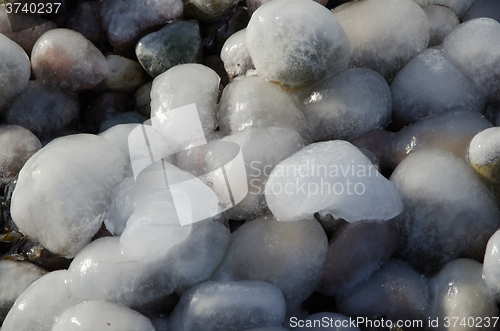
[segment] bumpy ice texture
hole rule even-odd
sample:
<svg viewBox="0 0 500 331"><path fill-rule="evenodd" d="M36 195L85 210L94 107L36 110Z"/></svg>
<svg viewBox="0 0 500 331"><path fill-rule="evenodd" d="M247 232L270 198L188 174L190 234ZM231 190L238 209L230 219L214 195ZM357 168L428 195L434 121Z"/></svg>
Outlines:
<svg viewBox="0 0 500 331"><path fill-rule="evenodd" d="M356 147L345 141L337 140L318 143L309 145L277 165L271 174L265 188L266 201L271 212L282 221L293 221L312 218L317 211L320 215L332 214L335 218L342 218L349 222L354 222L362 220L386 220L397 216L402 210L402 203L395 186L380 174L368 158Z"/></svg>
<svg viewBox="0 0 500 331"><path fill-rule="evenodd" d="M254 12L247 28L247 46L259 76L278 83L290 88L302 86L320 79L328 71L337 71L346 67L348 63L351 50L349 42L345 33L338 21L325 7L313 1L301 0L276 0L268 3Z"/></svg>
<svg viewBox="0 0 500 331"><path fill-rule="evenodd" d="M20 172L18 182L12 198L11 211L13 220L22 232L38 241L53 253L67 257L74 257L79 250L88 244L101 225L101 215L106 211L111 195L111 189L123 179L127 161L124 155L116 148L97 136L86 134L58 138L47 145L28 160Z"/></svg>

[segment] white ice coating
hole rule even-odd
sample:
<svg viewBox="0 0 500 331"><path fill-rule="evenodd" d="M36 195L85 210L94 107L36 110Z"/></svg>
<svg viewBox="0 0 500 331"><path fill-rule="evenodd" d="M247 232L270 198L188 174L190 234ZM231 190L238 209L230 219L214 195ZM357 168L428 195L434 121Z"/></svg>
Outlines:
<svg viewBox="0 0 500 331"><path fill-rule="evenodd" d="M498 162L500 158L500 127L493 127L484 130L475 135L470 143L469 152L469 160L471 164L478 166L483 166L492 165Z"/></svg>
<svg viewBox="0 0 500 331"><path fill-rule="evenodd" d="M236 32L229 37L224 44L220 55L221 59L224 63L224 67L230 79L234 78L241 75L245 75L249 69L255 69L252 59L249 53L247 45L246 28Z"/></svg>
<svg viewBox="0 0 500 331"><path fill-rule="evenodd" d="M12 261L6 260L0 260L0 282L2 285L2 290L0 293L0 320L1 322L16 300L24 291L29 286L38 279L48 272L46 270L29 262Z"/></svg>
<svg viewBox="0 0 500 331"><path fill-rule="evenodd" d="M108 302L95 300L81 303L66 310L58 316L54 325L50 331L95 331L99 330L116 331L156 331L149 319L135 311L123 306Z"/></svg>
<svg viewBox="0 0 500 331"><path fill-rule="evenodd" d="M392 109L391 91L385 79L378 73L370 69L358 68L345 70L334 76L327 77L313 85L308 91L302 107L313 133L315 141L338 139L350 139L360 135L372 129L385 126L390 120Z"/></svg>
<svg viewBox="0 0 500 331"><path fill-rule="evenodd" d="M0 108L5 105L15 96L28 85L31 72L30 60L24 50L16 43L4 35L0 33L0 84Z"/></svg>
<svg viewBox="0 0 500 331"><path fill-rule="evenodd" d="M253 14L247 27L247 46L259 76L272 81L277 82L287 87L298 87L316 81L328 71L334 72L347 67L351 49L346 34L336 18L330 11L323 6L315 2L307 0L274 0L258 8Z"/></svg>
<svg viewBox="0 0 500 331"><path fill-rule="evenodd" d="M204 133L207 134L214 131L218 125L216 117L220 78L215 71L205 66L198 64L182 64L174 67L168 70L154 79L151 92L151 117L157 117L157 122L153 121L153 126L161 132L173 150L177 151L178 146L182 145L183 141L179 141L175 134L175 130L182 131L190 131L190 127L180 127L178 122L170 120L168 114L170 110L195 103Z"/></svg>
<svg viewBox="0 0 500 331"><path fill-rule="evenodd" d="M148 263L125 257L120 250L120 237L105 237L97 239L80 251L71 264L68 270L71 280L71 293L82 300L103 300L125 305L131 308L136 309L172 294L175 286L170 278L166 276L166 266L156 263Z"/></svg>
<svg viewBox="0 0 500 331"><path fill-rule="evenodd" d="M486 252L484 258L483 268L482 272L484 280L489 289L491 290L497 301L500 301L500 229L493 234L489 240L486 248Z"/></svg>
<svg viewBox="0 0 500 331"><path fill-rule="evenodd" d="M427 47L430 27L425 14L419 6L412 0L363 0L359 1L351 1L332 10L348 36L352 49L351 53L350 66L370 68L380 73L387 78L391 77L415 55Z"/></svg>
<svg viewBox="0 0 500 331"><path fill-rule="evenodd" d="M193 287L183 294L179 302L170 316L170 325L173 330L193 331L200 330L208 331L227 330L244 330L255 326L280 325L285 319L285 303L280 290L273 285L260 281L219 282L209 281Z"/></svg>
<svg viewBox="0 0 500 331"><path fill-rule="evenodd" d="M429 316L431 320L439 319L439 321L449 320L468 321L470 317L474 317L474 321L487 321L487 317L492 323L484 323L481 328L483 330L496 330L498 327L498 323L495 328L493 321L498 321L499 314L496 302L492 293L485 283L482 274L482 268L480 263L471 259L466 259L462 258L450 262L430 281L431 287L431 304L429 308ZM465 327L457 323L456 327L451 327L447 330L459 331L458 330L476 330L479 328ZM431 330L442 330L442 328L428 328Z"/></svg>
<svg viewBox="0 0 500 331"><path fill-rule="evenodd" d="M500 49L500 24L495 20L488 18L478 18L466 22L456 27L443 41L443 49L465 74L474 80L478 86L484 88L487 92L492 93L500 89Z"/></svg>
<svg viewBox="0 0 500 331"><path fill-rule="evenodd" d="M317 212L321 215L331 214L336 218L342 218L349 222L364 220L388 220L398 215L403 209L401 200L395 186L380 174L368 158L357 148L346 141L334 140L309 145L277 165L271 174L265 188L266 201L271 212L281 221L294 221L313 218L313 214Z"/></svg>
<svg viewBox="0 0 500 331"><path fill-rule="evenodd" d="M259 280L268 282L279 288L283 294L287 307L291 308L299 305L313 293L317 285L327 255L328 241L324 230L316 220L306 220L294 222L281 222L269 214L245 223L233 233L231 246L225 262L233 277L238 280Z"/></svg>
<svg viewBox="0 0 500 331"><path fill-rule="evenodd" d="M70 307L82 301L71 295L69 273L67 270L60 270L46 274L31 285L17 298L13 307L9 312L2 326L2 331L50 331L58 315Z"/></svg>
<svg viewBox="0 0 500 331"><path fill-rule="evenodd" d="M248 77L239 77L226 86L221 97L219 109L219 122L221 131L228 134L249 128L254 128L276 126L284 127L297 131L306 141L309 135L307 123L304 114L298 109L290 95L274 84L255 76Z"/></svg>
<svg viewBox="0 0 500 331"><path fill-rule="evenodd" d="M28 160L20 172L18 181L12 197L11 210L12 219L23 233L37 240L52 253L67 257L74 257L82 247L88 244L101 225L101 216L106 210L111 197L111 189L122 180L126 169L127 161L124 155L115 147L97 136L88 134L78 134L59 138L53 141L40 150Z"/></svg>
<svg viewBox="0 0 500 331"><path fill-rule="evenodd" d="M238 220L249 220L269 212L265 201L264 190L267 180L273 168L281 161L303 148L304 144L302 139L297 132L289 129L278 127L269 127L267 128L251 128L241 131L236 132L223 138L222 141L228 141L236 143L240 146L245 164L248 186L248 193L245 198L234 207L228 210L225 214L230 218ZM229 154L228 150L223 144L215 145L215 152L211 154L207 161L211 167L221 164L225 154ZM225 178L220 177L208 179L213 182L215 180L223 182Z"/></svg>
<svg viewBox="0 0 500 331"><path fill-rule="evenodd" d="M414 57L403 69L398 72L391 85L393 101L394 116L406 124L410 124L427 117L443 113L450 110L465 109L482 112L485 104L485 95L481 89L446 57L446 53L434 48L429 48Z"/></svg>
<svg viewBox="0 0 500 331"><path fill-rule="evenodd" d="M435 5L431 5L422 8L428 20L430 27L430 32L429 47L434 46L440 44L447 35L460 23L457 17L454 12L450 9L442 6Z"/></svg>

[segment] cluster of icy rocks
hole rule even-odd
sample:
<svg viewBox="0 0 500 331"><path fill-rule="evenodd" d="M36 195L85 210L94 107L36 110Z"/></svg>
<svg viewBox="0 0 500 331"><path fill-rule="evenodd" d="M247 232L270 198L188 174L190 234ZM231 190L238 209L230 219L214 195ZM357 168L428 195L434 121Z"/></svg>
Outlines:
<svg viewBox="0 0 500 331"><path fill-rule="evenodd" d="M0 317L2 331L69 331L73 330L192 331L361 330L369 327L345 322L361 317L376 321L402 321L422 321L415 329L442 330L499 329L500 275L500 128L500 10L497 0L358 0L327 8L327 1L297 0L246 0L248 8L229 0L109 0L78 2L65 25L39 18L31 32L11 30L5 4L0 4L0 107L4 125L0 126L0 180L8 189L3 203L11 209L1 219L11 232L1 236L2 244L13 243L0 261ZM31 259L21 250L26 241L68 263L66 268L47 267L42 258L13 262L15 258ZM228 31L214 64L201 55L202 48L222 37ZM235 29L237 15L247 15L248 25ZM219 74L222 65L230 81L224 87ZM104 55L107 46L115 51Z"/></svg>

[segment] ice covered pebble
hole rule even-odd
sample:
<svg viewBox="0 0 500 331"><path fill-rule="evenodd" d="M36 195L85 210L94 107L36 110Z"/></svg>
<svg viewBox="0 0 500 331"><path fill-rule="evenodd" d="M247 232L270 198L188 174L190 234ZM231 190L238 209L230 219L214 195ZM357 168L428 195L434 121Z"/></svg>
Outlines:
<svg viewBox="0 0 500 331"><path fill-rule="evenodd" d="M280 222L270 214L258 218L244 224L234 233L227 261L232 274L236 279L245 280L261 280L273 284L282 291L287 307L293 307L299 305L313 293L319 279L325 260L328 246L326 234L319 223L315 220L305 220L294 222Z"/></svg>
<svg viewBox="0 0 500 331"><path fill-rule="evenodd" d="M477 112L466 110L460 111L450 111L443 114L433 116L405 127L397 133L390 132L382 130L373 130L353 140L352 143L360 148L367 149L376 155L382 167L393 169L410 154L422 148L428 147L441 149L451 152L466 161L470 142L476 134L492 126L491 124L484 116Z"/></svg>
<svg viewBox="0 0 500 331"><path fill-rule="evenodd" d="M138 40L145 35L159 27L165 25L167 21L179 18L183 13L183 4L181 0L161 0L152 2L148 0L108 0L104 1L99 1L98 13L102 26L107 34L110 44L114 47L116 51L124 55L129 56L133 54L134 48Z"/></svg>
<svg viewBox="0 0 500 331"><path fill-rule="evenodd" d="M71 91L78 91L90 89L98 85L109 74L109 68L104 56L91 42L78 32L72 30L60 28L51 30L45 33L38 39L33 48L31 57L33 72L36 78L64 89Z"/></svg>
<svg viewBox="0 0 500 331"><path fill-rule="evenodd" d="M247 43L247 31L246 28L235 33L228 38L224 44L220 56L224 63L224 67L231 81L236 76L245 75L249 69L255 69L253 62L248 50Z"/></svg>
<svg viewBox="0 0 500 331"><path fill-rule="evenodd" d="M354 223L348 223L335 231L329 245L327 259L318 286L317 291L328 296L334 296L345 295L351 290L360 282L371 274L384 262L395 253L398 245L399 239L397 227L393 221L361 221Z"/></svg>
<svg viewBox="0 0 500 331"><path fill-rule="evenodd" d="M22 293L25 289L42 276L48 272L44 269L28 262L11 261L7 260L2 260L0 263L0 281L2 285L2 290L0 294L0 324L2 323L6 315L13 305L15 301Z"/></svg>
<svg viewBox="0 0 500 331"><path fill-rule="evenodd" d="M500 2L493 0L476 0L468 10L462 18L463 22L473 19L481 17L488 17L500 21Z"/></svg>
<svg viewBox="0 0 500 331"><path fill-rule="evenodd" d="M105 237L97 239L80 251L71 264L68 270L71 280L71 293L82 300L103 300L121 304L137 309L171 294L175 288L171 279L165 276L166 272L166 266L156 263L146 263L125 257L121 252L119 247L120 237Z"/></svg>
<svg viewBox="0 0 500 331"><path fill-rule="evenodd" d="M388 261L377 270L368 278L362 282L348 295L338 299L337 304L340 312L349 316L361 316L372 320L386 315L385 319L398 320L418 320L422 321L426 316L430 298L429 293L429 286L427 280L405 263L401 261L393 259Z"/></svg>
<svg viewBox="0 0 500 331"><path fill-rule="evenodd" d="M385 77L390 79L400 69L415 55L428 46L430 28L425 14L419 6L412 0L362 0L360 1L353 1L337 7L333 11L348 36L352 48L350 66L370 68L377 71Z"/></svg>
<svg viewBox="0 0 500 331"><path fill-rule="evenodd" d="M257 281L222 282L208 281L190 289L182 295L170 318L170 325L173 330L193 331L197 330L214 331L218 330L235 331L248 329L253 327L279 325L285 320L285 302L279 289L265 282Z"/></svg>
<svg viewBox="0 0 500 331"><path fill-rule="evenodd" d="M227 141L234 142L240 146L245 165L248 185L248 193L245 198L234 207L226 211L226 215L231 218L237 220L249 220L262 215L268 212L267 206L264 193L265 185L272 170L278 163L303 148L304 144L302 139L296 131L278 127L270 127L268 128L251 128L243 131L239 131L223 138L222 142ZM219 144L215 143L214 149L207 161L212 169L214 166L223 164L223 159L229 152L225 144ZM221 177L213 178L222 183L225 179Z"/></svg>
<svg viewBox="0 0 500 331"><path fill-rule="evenodd" d="M14 178L15 178L27 160L42 147L41 143L35 135L29 131L19 126L13 125L2 125L0 128L0 177L2 186L10 182Z"/></svg>
<svg viewBox="0 0 500 331"><path fill-rule="evenodd" d="M53 253L67 257L72 257L89 242L101 225L101 215L106 211L111 195L112 188L122 180L127 162L125 156L115 147L97 136L86 134L58 138L47 145L28 160L21 171L12 199L11 210L12 218L22 232L38 241Z"/></svg>
<svg viewBox="0 0 500 331"><path fill-rule="evenodd" d="M50 331L95 331L99 330L120 331L156 331L151 323L147 318L135 311L128 308L113 303L102 301L86 301L68 309L58 316L55 323Z"/></svg>
<svg viewBox="0 0 500 331"><path fill-rule="evenodd" d="M443 330L446 321L450 321L450 327L446 328L448 330L494 330L498 329L498 320L499 314L496 302L492 293L488 288L483 280L481 264L476 261L468 259L458 259L448 263L430 282L431 292L430 320L434 320L438 319L439 325L431 325L430 330Z"/></svg>
<svg viewBox="0 0 500 331"><path fill-rule="evenodd" d="M128 93L134 92L138 87L144 83L145 79L142 68L141 68L140 64L127 58L118 55L110 54L105 57L110 70L108 75L105 78L95 89L99 91L114 91Z"/></svg>
<svg viewBox="0 0 500 331"><path fill-rule="evenodd" d="M472 168L481 180L497 197L500 197L499 193L500 177L500 128L496 127L492 127L480 132L472 139L469 149L469 161Z"/></svg>
<svg viewBox="0 0 500 331"><path fill-rule="evenodd" d="M307 92L302 108L312 128L315 141L338 139L349 139L355 137L375 128L384 127L389 122L392 111L392 101L389 86L381 75L373 70L361 68L346 69L335 76L330 76L313 85Z"/></svg>
<svg viewBox="0 0 500 331"><path fill-rule="evenodd" d="M25 89L14 98L9 106L5 116L5 122L8 124L19 125L29 130L41 138L46 138L54 133L67 127L68 124L79 116L80 107L78 101L77 96L40 80L32 80Z"/></svg>
<svg viewBox="0 0 500 331"><path fill-rule="evenodd" d="M221 97L219 109L219 122L221 131L227 134L231 134L235 132L249 128L258 128L276 126L288 128L297 131L305 140L309 140L309 130L307 122L304 115L295 104L291 96L277 86L259 77L252 76L248 77L239 77L226 86Z"/></svg>
<svg viewBox="0 0 500 331"><path fill-rule="evenodd" d="M2 331L50 331L58 315L79 302L81 302L71 294L69 274L67 270L60 270L46 274L28 287L17 299L12 308L7 315L2 325Z"/></svg>
<svg viewBox="0 0 500 331"><path fill-rule="evenodd" d="M282 221L293 221L313 218L316 211L321 215L331 214L334 218L342 218L349 222L354 222L362 220L386 220L397 216L402 210L402 203L395 186L382 176L366 156L357 148L346 141L334 140L335 141L322 142L309 145L277 165L273 170L266 185L265 192L267 204L272 213Z"/></svg>
<svg viewBox="0 0 500 331"><path fill-rule="evenodd" d="M400 232L400 255L419 271L425 273L438 270L447 262L456 258L464 256L472 257L478 260L482 260L488 238L492 235L499 226L500 212L496 199L478 179L463 160L448 152L431 149L422 149L411 154L396 168L391 177L391 181L395 183L402 197L405 208L403 213L396 219Z"/></svg>
<svg viewBox="0 0 500 331"><path fill-rule="evenodd" d="M345 33L338 21L325 7L315 2L307 0L274 0L256 10L251 18L247 28L247 46L259 76L282 85L288 88L294 88L302 86L320 79L327 71L334 72L347 67L351 50L349 42Z"/></svg>
<svg viewBox="0 0 500 331"><path fill-rule="evenodd" d="M420 53L407 64L396 76L391 86L393 101L394 117L405 124L410 124L427 117L443 113L450 110L465 109L482 112L485 104L485 93L469 78L447 58L441 50L430 48Z"/></svg>
<svg viewBox="0 0 500 331"><path fill-rule="evenodd" d="M456 26L460 23L457 17L454 12L450 9L442 6L436 5L430 5L422 8L426 16L430 26L430 30L429 47L439 45L443 40L453 29Z"/></svg>
<svg viewBox="0 0 500 331"><path fill-rule="evenodd" d="M462 23L448 35L443 42L444 50L466 75L473 79L477 85L482 87L493 97L492 93L498 92L500 88L500 23L490 18L479 18Z"/></svg>
<svg viewBox="0 0 500 331"><path fill-rule="evenodd" d="M492 292L497 301L500 301L500 259L499 255L500 251L499 247L500 241L500 231L496 231L491 237L488 242L484 259L483 269L482 272L485 283Z"/></svg>
<svg viewBox="0 0 500 331"><path fill-rule="evenodd" d="M205 66L198 64L182 64L174 67L168 70L154 79L151 92L151 118L156 117L153 121L153 126L162 133L172 146L174 152L181 150L186 142L179 138L185 136L186 132L192 131L191 127L192 123L186 123L182 126L179 122L179 115L175 112L170 111L177 108L189 105L195 103L203 131L206 134L213 132L218 125L216 115L219 92L219 86L220 78L215 71Z"/></svg>
<svg viewBox="0 0 500 331"><path fill-rule="evenodd" d="M0 56L1 60L0 69L1 74L0 77L0 107L2 107L8 103L11 99L27 86L31 74L30 61L24 50L16 43L4 35L0 33Z"/></svg>
<svg viewBox="0 0 500 331"><path fill-rule="evenodd" d="M176 65L186 63L195 63L201 54L201 37L199 25L195 20L179 20L167 25L158 31L149 34L140 39L136 46L135 51L138 59L142 66L151 77L155 77Z"/></svg>

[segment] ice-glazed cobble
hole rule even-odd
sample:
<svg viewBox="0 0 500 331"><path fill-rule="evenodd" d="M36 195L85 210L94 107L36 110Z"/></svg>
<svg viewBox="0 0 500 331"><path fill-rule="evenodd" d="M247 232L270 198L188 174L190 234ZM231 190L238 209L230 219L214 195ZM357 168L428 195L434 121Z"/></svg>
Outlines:
<svg viewBox="0 0 500 331"><path fill-rule="evenodd" d="M435 330L444 331L500 330L500 0L63 0L59 12L31 14L33 6L46 8L52 1L0 0L0 327L2 331L272 331L310 330L393 331Z"/></svg>

